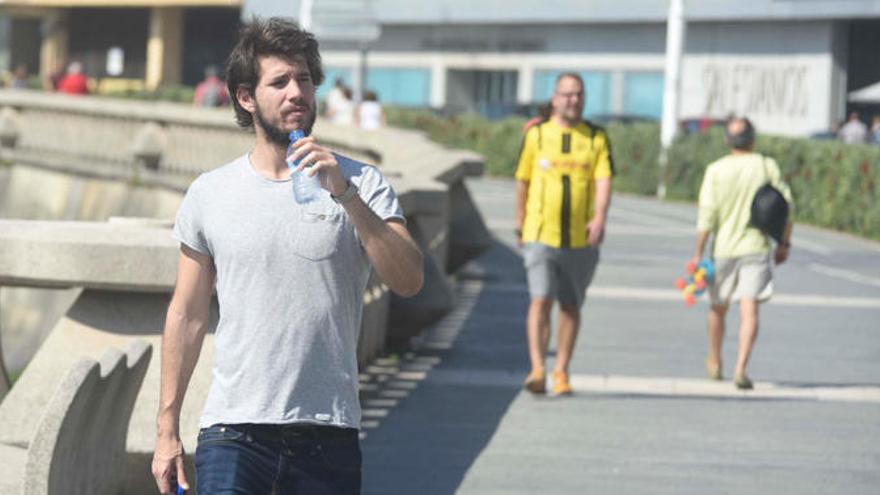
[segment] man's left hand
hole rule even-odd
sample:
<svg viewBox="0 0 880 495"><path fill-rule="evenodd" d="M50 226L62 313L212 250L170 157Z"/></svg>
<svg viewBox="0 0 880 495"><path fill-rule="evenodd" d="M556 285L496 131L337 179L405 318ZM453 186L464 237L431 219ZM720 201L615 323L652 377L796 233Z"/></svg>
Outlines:
<svg viewBox="0 0 880 495"><path fill-rule="evenodd" d="M314 136L308 136L297 141L294 145L295 150L289 157L294 161L302 159L296 169L297 173L308 167L307 173L310 177L318 173L322 187L332 195L338 197L345 193L348 183L341 171L335 156L329 149L318 144Z"/></svg>
<svg viewBox="0 0 880 495"><path fill-rule="evenodd" d="M604 230L605 228L603 219L595 218L587 224L587 231L589 243L590 246L598 247L604 241Z"/></svg>
<svg viewBox="0 0 880 495"><path fill-rule="evenodd" d="M787 259L789 255L790 251L790 247L783 245L778 245L775 250L774 256L774 260L776 265L780 265L784 263Z"/></svg>

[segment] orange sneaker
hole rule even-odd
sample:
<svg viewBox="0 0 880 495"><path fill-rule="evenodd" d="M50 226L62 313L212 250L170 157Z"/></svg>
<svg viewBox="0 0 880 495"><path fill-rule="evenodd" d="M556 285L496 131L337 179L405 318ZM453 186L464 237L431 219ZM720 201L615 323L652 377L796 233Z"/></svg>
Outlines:
<svg viewBox="0 0 880 495"><path fill-rule="evenodd" d="M553 393L556 395L570 395L574 392L569 382L569 378L567 373L558 371L555 371L553 375L554 384L553 385Z"/></svg>
<svg viewBox="0 0 880 495"><path fill-rule="evenodd" d="M545 376L543 370L532 370L527 377L524 383L524 388L534 394L542 394L546 393Z"/></svg>

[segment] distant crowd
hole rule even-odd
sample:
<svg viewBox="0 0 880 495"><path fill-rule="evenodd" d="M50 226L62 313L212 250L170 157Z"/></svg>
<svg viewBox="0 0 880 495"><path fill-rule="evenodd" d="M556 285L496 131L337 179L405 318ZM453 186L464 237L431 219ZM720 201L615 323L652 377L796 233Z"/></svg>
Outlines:
<svg viewBox="0 0 880 495"><path fill-rule="evenodd" d="M324 99L324 116L334 124L347 125L356 125L365 129L377 129L386 126L385 114L376 92L371 90L365 90L361 103L355 102L352 89L344 84L342 78L337 78ZM88 78L84 71L82 62L73 61L63 70L56 70L46 76L41 82L43 89L47 91L77 95L90 94ZM197 106L212 107L221 107L230 105L230 98L226 83L220 76L219 71L216 66L207 66L202 80L196 85L193 96L193 104ZM13 89L35 89L39 83L30 74L25 64L18 64L11 73L6 86Z"/></svg>
<svg viewBox="0 0 880 495"><path fill-rule="evenodd" d="M82 63L78 61L72 61L66 68L57 70L50 73L41 81L44 90L72 94L89 94L88 79L84 73ZM25 64L17 64L11 73L8 80L7 87L14 89L35 89L38 84L30 74Z"/></svg>
<svg viewBox="0 0 880 495"><path fill-rule="evenodd" d="M376 92L371 90L364 91L362 102L357 103L353 96L353 91L350 87L346 86L341 78L337 78L324 99L324 116L332 123L342 125L357 125L364 129L377 129L386 126L386 118ZM226 84L220 77L216 67L208 67L205 71L205 79L197 85L194 94L194 104L199 106L214 107L230 105L230 100Z"/></svg>
<svg viewBox="0 0 880 495"><path fill-rule="evenodd" d="M880 114L873 115L870 127L863 122L858 112L851 112L846 122L840 125L834 134L837 138L846 143L853 144L861 143L876 144L880 145Z"/></svg>
<svg viewBox="0 0 880 495"><path fill-rule="evenodd" d="M386 121L384 111L378 100L378 94L371 90L365 91L361 103L354 101L352 89L344 84L341 78L337 78L333 87L328 93L324 101L325 105L324 115L334 124L347 125L355 124L365 129L376 129L386 126Z"/></svg>

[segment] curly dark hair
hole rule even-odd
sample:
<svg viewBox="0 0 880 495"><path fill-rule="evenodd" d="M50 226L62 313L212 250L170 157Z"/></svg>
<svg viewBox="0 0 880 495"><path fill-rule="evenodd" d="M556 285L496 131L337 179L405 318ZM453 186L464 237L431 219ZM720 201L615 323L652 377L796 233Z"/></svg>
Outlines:
<svg viewBox="0 0 880 495"><path fill-rule="evenodd" d="M227 59L226 68L227 87L233 104L238 125L244 128L253 127L253 116L239 104L235 96L237 88L244 87L253 94L260 77L258 58L265 56L275 56L291 61L299 55L305 59L315 88L325 80L317 41L313 34L301 29L295 22L287 18L275 17L264 19L255 16L241 26L238 42Z"/></svg>

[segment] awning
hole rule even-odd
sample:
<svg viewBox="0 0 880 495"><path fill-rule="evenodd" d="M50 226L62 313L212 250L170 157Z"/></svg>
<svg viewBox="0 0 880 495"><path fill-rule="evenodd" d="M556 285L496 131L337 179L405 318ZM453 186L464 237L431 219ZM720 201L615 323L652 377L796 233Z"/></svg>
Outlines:
<svg viewBox="0 0 880 495"><path fill-rule="evenodd" d="M858 103L880 103L880 81L871 85L849 93L847 98L849 102Z"/></svg>

